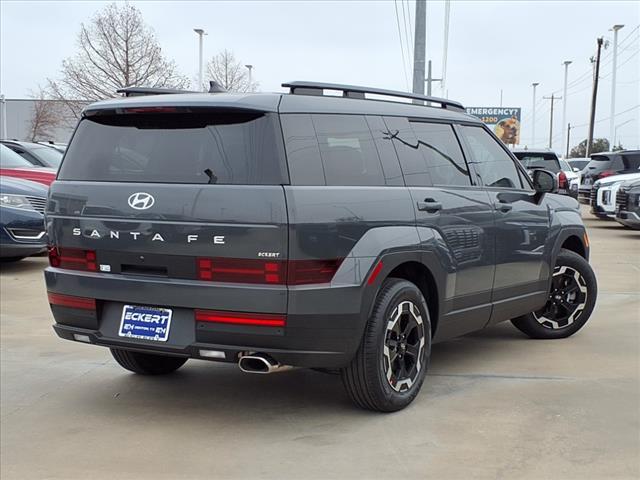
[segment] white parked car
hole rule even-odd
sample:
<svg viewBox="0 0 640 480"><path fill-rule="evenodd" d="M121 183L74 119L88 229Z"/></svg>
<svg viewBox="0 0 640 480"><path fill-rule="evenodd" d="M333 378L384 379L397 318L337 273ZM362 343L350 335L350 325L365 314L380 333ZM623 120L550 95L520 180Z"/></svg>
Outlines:
<svg viewBox="0 0 640 480"><path fill-rule="evenodd" d="M601 218L615 218L616 196L621 185L625 182L631 180L640 180L640 173L631 173L606 177L596 181L591 189L590 206L591 204L591 212L595 215Z"/></svg>

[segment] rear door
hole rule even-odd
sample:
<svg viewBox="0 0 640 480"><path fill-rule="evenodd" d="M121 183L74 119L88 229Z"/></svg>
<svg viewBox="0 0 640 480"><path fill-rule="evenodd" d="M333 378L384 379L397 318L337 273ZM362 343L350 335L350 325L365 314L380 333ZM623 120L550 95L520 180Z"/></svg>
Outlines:
<svg viewBox="0 0 640 480"><path fill-rule="evenodd" d="M449 124L395 117L385 117L385 121L391 133L402 168L406 184L410 191L415 211L417 226L438 230L451 254L448 279L446 283L441 321L438 327L438 339L464 334L481 328L488 322L491 310L491 291L493 282L495 255L493 227L494 221L492 208L487 193L480 187L473 184L467 164L453 126Z"/></svg>
<svg viewBox="0 0 640 480"><path fill-rule="evenodd" d="M549 212L546 203L536 196L525 177L502 143L481 126L461 126L460 130L464 139L476 181L483 185L492 204L495 218L495 260L496 264L492 300L494 306L490 322L495 323L532 311L544 304L551 267L551 240L549 236Z"/></svg>
<svg viewBox="0 0 640 480"><path fill-rule="evenodd" d="M98 112L81 120L67 151L57 179L51 189L47 217L49 233L63 258L69 249L76 256L76 249L95 252L95 269L116 279L126 277L161 281L162 288L140 285L139 302L164 305L262 312L286 312L286 270L283 265L288 251L287 218L283 184L288 183L280 129L277 114L246 110L196 109L152 107ZM117 292L122 284L115 282L112 289L95 294L101 299L131 297L133 292ZM212 282L219 287L196 297L189 281ZM253 286L253 296L245 288Z"/></svg>

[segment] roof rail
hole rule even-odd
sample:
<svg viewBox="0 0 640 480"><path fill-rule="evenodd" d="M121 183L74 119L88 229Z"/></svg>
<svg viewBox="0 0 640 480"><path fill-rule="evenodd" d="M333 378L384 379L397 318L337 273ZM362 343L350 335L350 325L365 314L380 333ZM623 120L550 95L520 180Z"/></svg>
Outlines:
<svg viewBox="0 0 640 480"><path fill-rule="evenodd" d="M465 111L464 106L458 102L446 99L399 91L350 85L317 82L301 81L293 81L295 82L283 83L281 87L286 87L290 88L290 94L313 95L323 95L323 90L335 90L343 92L343 97L365 99L365 94L372 94L391 97L411 99L440 104L441 108Z"/></svg>
<svg viewBox="0 0 640 480"><path fill-rule="evenodd" d="M137 87L133 86L122 88L117 90L117 94L118 93L124 94L125 97L142 96L150 95L169 94L196 93L199 93L195 91L186 90L165 88L147 87Z"/></svg>

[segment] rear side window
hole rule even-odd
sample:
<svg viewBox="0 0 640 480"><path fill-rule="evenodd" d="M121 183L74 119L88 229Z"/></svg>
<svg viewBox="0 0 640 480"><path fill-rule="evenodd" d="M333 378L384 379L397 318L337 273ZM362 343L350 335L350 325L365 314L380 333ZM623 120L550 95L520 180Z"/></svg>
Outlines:
<svg viewBox="0 0 640 480"><path fill-rule="evenodd" d="M470 150L476 174L483 185L490 187L513 188L522 188L521 180L518 174L518 170L512 159L508 154L498 143L483 127L467 126L461 127Z"/></svg>
<svg viewBox="0 0 640 480"><path fill-rule="evenodd" d="M315 127L327 185L386 185L380 161L371 132L364 116L354 115L311 115Z"/></svg>
<svg viewBox="0 0 640 480"><path fill-rule="evenodd" d="M424 170L430 177L432 185L471 185L469 172L460 147L451 125L432 123L412 122L411 124L417 140L418 149L421 153L424 160Z"/></svg>
<svg viewBox="0 0 640 480"><path fill-rule="evenodd" d="M208 110L192 112L109 114L87 117L81 121L68 149L59 174L61 180L161 183L228 184L263 184L274 185L288 183L287 179L277 118L274 114Z"/></svg>
<svg viewBox="0 0 640 480"><path fill-rule="evenodd" d="M0 168L28 168L34 166L20 155L4 145L0 143Z"/></svg>
<svg viewBox="0 0 640 480"><path fill-rule="evenodd" d="M284 139L292 185L366 186L386 184L376 145L365 116L355 115L307 114L287 114L281 116Z"/></svg>

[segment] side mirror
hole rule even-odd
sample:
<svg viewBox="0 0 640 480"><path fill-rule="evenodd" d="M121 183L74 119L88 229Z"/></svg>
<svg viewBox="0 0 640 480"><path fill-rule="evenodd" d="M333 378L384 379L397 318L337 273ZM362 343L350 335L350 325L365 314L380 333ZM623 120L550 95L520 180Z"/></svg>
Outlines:
<svg viewBox="0 0 640 480"><path fill-rule="evenodd" d="M532 179L535 191L538 193L556 193L558 190L558 181L556 175L552 172L547 170L541 169L535 169L532 174Z"/></svg>
<svg viewBox="0 0 640 480"><path fill-rule="evenodd" d="M576 167L573 167L573 172L578 173L580 172L580 169Z"/></svg>

